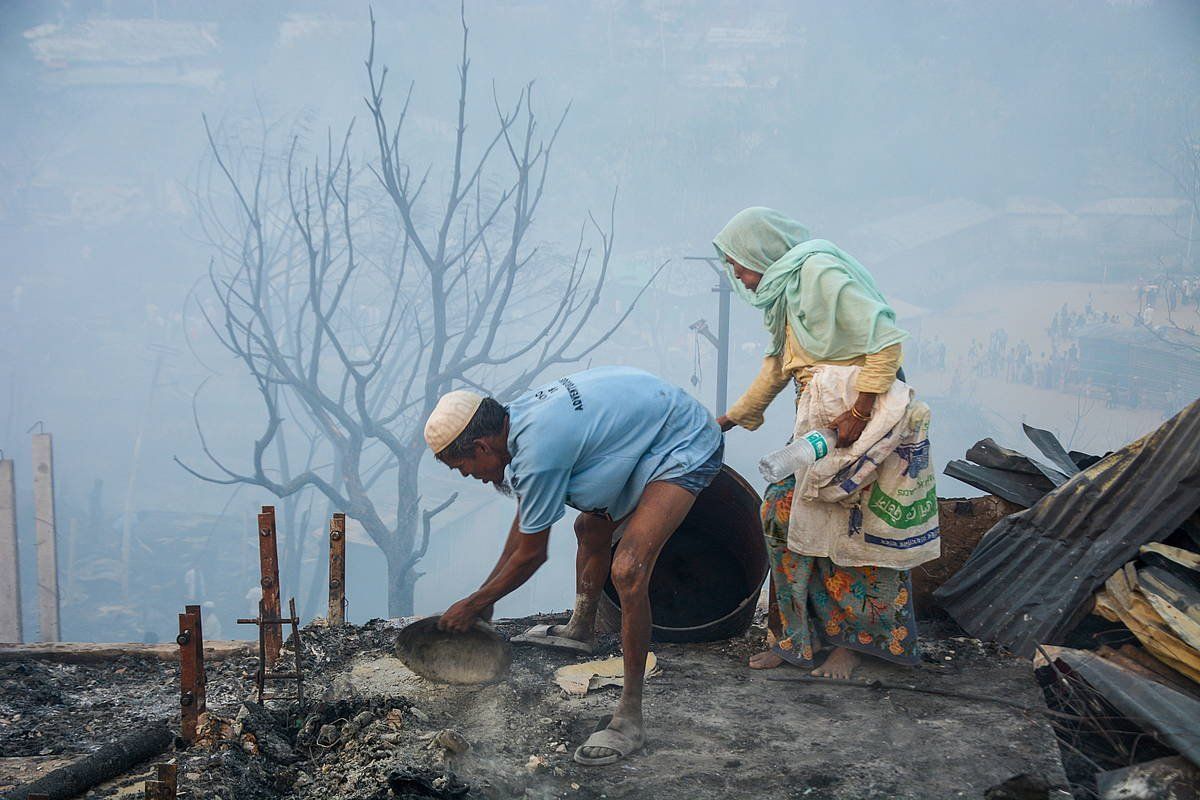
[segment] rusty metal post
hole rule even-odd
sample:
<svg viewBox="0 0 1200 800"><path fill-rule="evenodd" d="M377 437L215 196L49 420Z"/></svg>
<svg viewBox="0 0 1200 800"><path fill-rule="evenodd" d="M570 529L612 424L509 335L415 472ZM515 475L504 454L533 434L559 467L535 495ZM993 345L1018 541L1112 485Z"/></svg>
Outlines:
<svg viewBox="0 0 1200 800"><path fill-rule="evenodd" d="M165 796L171 800L175 800L178 788L177 783L177 774L178 768L176 763L163 763L157 765L157 773L158 781L164 784L167 788L167 792Z"/></svg>
<svg viewBox="0 0 1200 800"><path fill-rule="evenodd" d="M175 800L175 792L168 792L168 787L165 783L155 780L147 780L144 785L144 800Z"/></svg>
<svg viewBox="0 0 1200 800"><path fill-rule="evenodd" d="M200 605L188 605L184 607L186 613L193 616L195 620L194 633L188 645L193 649L196 666L196 703L197 715L206 713L206 671L204 657L204 640L202 630L202 613Z"/></svg>
<svg viewBox="0 0 1200 800"><path fill-rule="evenodd" d="M345 625L345 561L346 545L344 513L335 513L330 520L329 581L328 620L329 625Z"/></svg>
<svg viewBox="0 0 1200 800"><path fill-rule="evenodd" d="M201 693L198 683L198 667L195 648L191 645L196 634L197 620L195 615L189 612L179 614L179 634L176 639L179 647L180 676L181 738L190 743L196 739L199 712L198 701Z"/></svg>
<svg viewBox="0 0 1200 800"><path fill-rule="evenodd" d="M296 699L302 711L304 707L303 674L303 649L294 597L289 602L289 617L267 617L265 610L265 601L259 600L259 615L254 618L242 618L237 620L237 624L253 624L258 627L259 645L259 662L255 677L258 701L260 705L269 699ZM266 632L272 628L280 631L285 623L291 626L293 644L296 655L294 672L278 672L266 669ZM279 694L266 695L266 682L281 680L291 680L296 682L297 690L295 698L289 698Z"/></svg>
<svg viewBox="0 0 1200 800"><path fill-rule="evenodd" d="M297 700L299 708L303 711L305 704L304 698L303 667L302 663L303 655L303 646L300 635L299 622L294 598L289 598L289 611L295 657L295 678L297 686Z"/></svg>
<svg viewBox="0 0 1200 800"><path fill-rule="evenodd" d="M281 609L275 511L274 506L263 506L258 518L259 546L263 610L260 615L265 618L278 619L281 615ZM263 668L270 669L277 662L282 644L282 630L279 624L265 625L266 662Z"/></svg>

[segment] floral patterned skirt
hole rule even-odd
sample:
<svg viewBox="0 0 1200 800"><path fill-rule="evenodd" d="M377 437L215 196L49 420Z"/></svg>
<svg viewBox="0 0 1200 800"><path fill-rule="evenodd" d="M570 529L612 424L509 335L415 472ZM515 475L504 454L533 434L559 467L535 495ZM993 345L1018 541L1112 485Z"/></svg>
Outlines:
<svg viewBox="0 0 1200 800"><path fill-rule="evenodd" d="M834 564L829 558L799 555L787 549L786 543L795 481L793 477L767 487L761 513L776 595L776 629L782 632L771 650L790 663L802 667L814 666L813 655L821 646L842 647L904 665L919 663L918 642L909 571L870 566L845 567Z"/></svg>

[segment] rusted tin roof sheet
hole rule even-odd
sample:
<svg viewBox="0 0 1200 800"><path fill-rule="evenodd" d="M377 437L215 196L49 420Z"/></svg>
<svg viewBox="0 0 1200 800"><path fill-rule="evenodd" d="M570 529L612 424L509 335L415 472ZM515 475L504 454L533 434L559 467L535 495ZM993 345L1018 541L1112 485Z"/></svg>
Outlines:
<svg viewBox="0 0 1200 800"><path fill-rule="evenodd" d="M1200 507L1200 403L1199 399L1155 431L1081 471L1030 508L1001 520L984 538L963 567L934 594L936 600L970 634L1004 644L1018 654L1030 657L1038 643L1056 643L1087 613L1093 592L1118 568L1136 556L1140 544L1166 538Z"/></svg>

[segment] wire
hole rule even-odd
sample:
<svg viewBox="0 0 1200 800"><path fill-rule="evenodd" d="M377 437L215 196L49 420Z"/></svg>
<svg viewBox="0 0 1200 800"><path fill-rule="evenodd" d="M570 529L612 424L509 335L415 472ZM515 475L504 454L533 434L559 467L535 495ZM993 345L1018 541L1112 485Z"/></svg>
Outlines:
<svg viewBox="0 0 1200 800"><path fill-rule="evenodd" d="M1058 718L1077 720L1089 718L1027 705L998 696L902 684L893 684L878 680L864 681L824 678L806 675L799 676L769 676L765 679L770 681L842 686L867 689L899 690L969 700L999 704L1027 712L1036 713Z"/></svg>

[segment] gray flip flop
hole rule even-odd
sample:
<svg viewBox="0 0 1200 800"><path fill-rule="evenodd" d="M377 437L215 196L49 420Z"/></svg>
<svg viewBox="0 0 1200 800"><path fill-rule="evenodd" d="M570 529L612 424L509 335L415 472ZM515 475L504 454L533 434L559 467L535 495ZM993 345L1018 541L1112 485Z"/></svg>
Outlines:
<svg viewBox="0 0 1200 800"><path fill-rule="evenodd" d="M589 766L603 766L610 765L630 755L640 749L642 745L618 731L609 728L605 728L591 734L586 741L575 750L573 758L576 763ZM582 754L582 750L587 747L602 747L612 750L613 754L597 757L589 757Z"/></svg>
<svg viewBox="0 0 1200 800"><path fill-rule="evenodd" d="M594 648L592 644L550 634L552 625L535 625L525 632L511 638L510 642L514 644L527 644L555 649L566 650L587 655L593 654Z"/></svg>

